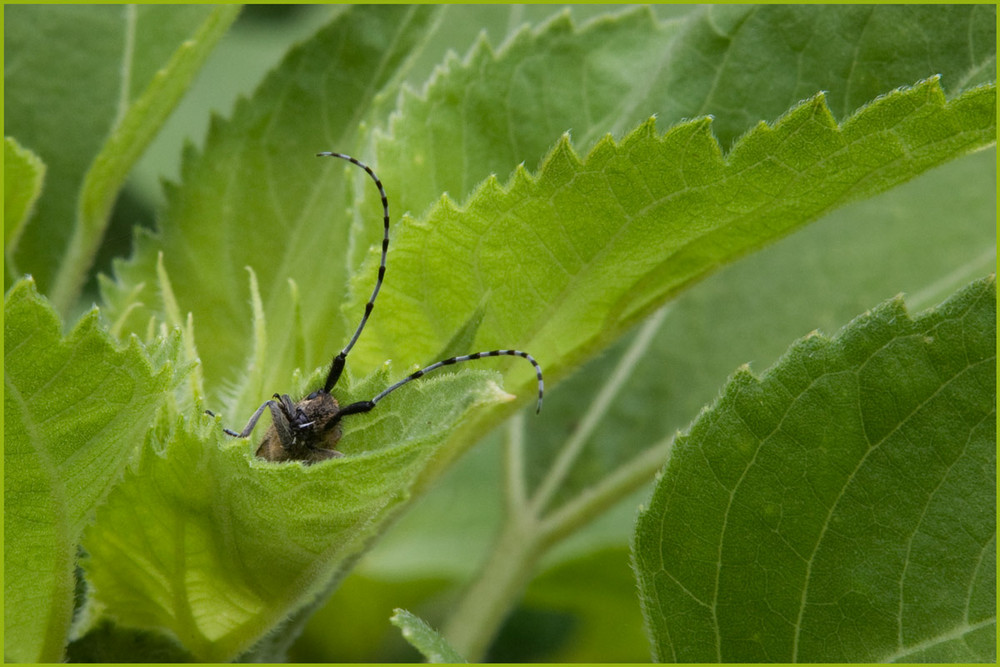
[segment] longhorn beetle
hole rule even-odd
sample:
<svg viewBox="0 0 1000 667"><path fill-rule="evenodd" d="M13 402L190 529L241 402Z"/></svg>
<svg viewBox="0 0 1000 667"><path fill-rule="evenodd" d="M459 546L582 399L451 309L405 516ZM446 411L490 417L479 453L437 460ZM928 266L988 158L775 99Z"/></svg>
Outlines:
<svg viewBox="0 0 1000 667"><path fill-rule="evenodd" d="M242 431L237 432L224 427L224 433L237 438L248 438L266 408L272 414L272 423L256 452L256 456L273 462L297 460L307 464L343 456L335 447L341 436L340 421L344 416L368 412L380 401L396 389L440 367L491 356L519 356L530 362L535 369L538 387L537 412L541 409L544 387L541 367L530 354L517 350L495 350L454 357L437 362L419 370L390 386L371 399L352 403L342 408L331 394L345 367L346 357L357 341L370 316L384 279L389 238L389 210L387 196L380 180L369 166L348 155L332 152L320 152L317 157L333 157L345 160L363 169L375 183L380 195L383 209L384 235L382 240L380 265L374 289L366 305L364 314L354 334L346 346L333 358L324 386L297 402L293 402L289 395L276 393L255 411ZM206 409L205 414L214 417L214 413Z"/></svg>

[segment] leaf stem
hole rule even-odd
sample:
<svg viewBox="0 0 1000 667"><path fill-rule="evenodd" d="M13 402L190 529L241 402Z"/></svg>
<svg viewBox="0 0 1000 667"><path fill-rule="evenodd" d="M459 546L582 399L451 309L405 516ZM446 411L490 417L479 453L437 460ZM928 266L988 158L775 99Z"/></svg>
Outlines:
<svg viewBox="0 0 1000 667"><path fill-rule="evenodd" d="M584 419L565 444L537 490L531 502L533 514L541 515L566 477L598 425L604 417L619 392L632 373L637 363L641 360L670 309L669 305L654 313L641 327L637 335L621 358L613 373L586 411Z"/></svg>
<svg viewBox="0 0 1000 667"><path fill-rule="evenodd" d="M543 541L546 546L554 544L594 518L603 510L649 481L668 462L674 440L674 435L660 441L618 468L598 484L572 500L544 519L540 527L544 536Z"/></svg>
<svg viewBox="0 0 1000 667"><path fill-rule="evenodd" d="M507 431L508 437L504 451L504 459L507 511L511 513L524 510L527 505L527 493L524 482L524 416L523 412L518 412L510 419Z"/></svg>
<svg viewBox="0 0 1000 667"><path fill-rule="evenodd" d="M538 528L528 515L520 514L516 519L509 516L479 575L468 588L443 629L443 634L449 643L470 662L481 662L496 633L510 610L516 603L529 579L540 554Z"/></svg>
<svg viewBox="0 0 1000 667"><path fill-rule="evenodd" d="M535 569L537 562L547 549L595 517L601 512L651 479L668 461L674 440L673 436L660 441L629 461L596 486L542 520L530 512L526 504L518 508L508 502L508 516L490 556L450 617L443 633L451 645L470 662L480 662L511 608L516 604ZM514 419L510 431L523 428L523 423ZM507 445L517 444L518 435L512 433Z"/></svg>
<svg viewBox="0 0 1000 667"><path fill-rule="evenodd" d="M525 422L521 413L511 419L508 426L504 460L505 476L506 516L498 538L480 572L466 591L444 627L443 634L452 646L470 662L481 661L511 608L517 603L541 556L548 548L646 482L661 468L669 453L674 437L668 438L647 449L590 489L548 516L543 516L547 506L565 479L582 450L651 343L670 308L666 306L649 318L625 352L608 381L591 403L583 422L564 445L541 485L530 500L526 492L523 447Z"/></svg>

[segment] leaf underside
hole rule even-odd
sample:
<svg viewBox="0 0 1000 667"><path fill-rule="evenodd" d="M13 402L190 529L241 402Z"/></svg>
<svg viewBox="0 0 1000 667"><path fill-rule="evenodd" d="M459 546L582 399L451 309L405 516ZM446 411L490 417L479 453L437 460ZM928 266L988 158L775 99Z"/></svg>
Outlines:
<svg viewBox="0 0 1000 667"><path fill-rule="evenodd" d="M397 234L389 257L393 277L380 294L379 307L393 316L373 322L355 353L354 364L372 365L398 351L398 331L405 331L408 354L427 359L472 315L478 303L490 299L475 345L484 349L513 343L544 359L551 375L557 378L688 285L724 264L783 236L837 206L881 192L952 156L989 143L994 136L995 89L983 87L947 103L936 78L876 100L839 126L832 118L822 95L798 105L771 127L763 123L743 137L724 158L707 119L681 124L660 135L650 120L619 141L604 138L581 160L566 137L546 157L537 177L519 168L506 186L488 178L461 208L445 198L419 220L406 221ZM359 272L350 311L361 309L364 282L376 258L371 255L368 270Z"/></svg>
<svg viewBox="0 0 1000 667"><path fill-rule="evenodd" d="M435 451L435 445L470 409L506 398L479 373L431 378L404 395L387 400L378 411L346 421L340 447L346 457L306 467L299 463L273 464L253 458L253 446L239 439L223 444L215 419L196 428L183 419L161 424L152 444L101 509L83 541L89 557L82 564L93 590L93 600L108 615L128 627L167 630L200 660L221 661L246 651L257 638L323 589L337 570L370 540L372 530L406 499L413 478ZM351 390L363 397L385 382L384 370Z"/></svg>

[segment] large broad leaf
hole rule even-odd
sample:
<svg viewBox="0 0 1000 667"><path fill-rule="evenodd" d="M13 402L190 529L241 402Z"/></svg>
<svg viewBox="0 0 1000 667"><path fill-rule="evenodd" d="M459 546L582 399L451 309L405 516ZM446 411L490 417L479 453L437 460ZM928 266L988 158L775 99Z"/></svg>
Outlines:
<svg viewBox="0 0 1000 667"><path fill-rule="evenodd" d="M399 224L390 249L389 276L370 327L351 360L359 369L370 370L389 357L415 364L437 354L490 296L479 328L493 333L478 339L481 346L532 346L557 373L595 351L671 293L714 266L782 234L836 204L883 189L940 160L991 140L993 90L975 91L946 107L934 82L879 102L837 132L820 97L798 108L773 130L758 127L723 163L706 123L685 124L661 140L647 124L618 144L605 139L583 165L564 140L550 156L536 181L519 171L511 192L500 196L493 182L459 214L442 204L421 225ZM264 385L278 388L294 367L315 363L342 342L346 328L336 314L344 292L343 253L368 244L343 241L344 208L353 198L336 188L342 165L309 157L319 136L340 150L353 143L357 110L372 98L371 76L379 77L376 86L395 91L394 72L407 68L402 53L413 48L430 18L381 9L349 13L300 50L262 88L255 106L241 105L230 125L217 125L202 159L189 158L184 188L173 195L161 238L145 247L132 265L119 267L120 286L104 291L117 313L138 302L146 304L129 315L130 329L144 332L149 315L163 314L154 288L156 251L161 248L182 309L193 311L210 396L223 380L242 374L250 347L243 265L255 265L269 321L288 322L296 335L271 341ZM578 32L559 22L546 29L564 46L542 55L555 59L568 48L587 53L604 37L608 50L646 43L648 54L666 49L673 32L634 12ZM392 202L435 202L447 183L408 186L423 167L387 156L375 166L399 178L383 177ZM644 245L655 258L621 260L610 247L591 268L586 257L617 229L628 229L617 248ZM355 181L367 200L355 210L368 234L379 234L377 200L366 198L375 191L369 182ZM371 288L374 264L359 272L347 318L355 321ZM499 61L537 60L542 38L514 41ZM533 321L573 278L572 292L543 333ZM434 105L404 106L398 125L412 115L415 128L442 114ZM234 405L243 413L259 399L257 388L238 383ZM287 278L294 279L303 298L302 327L297 327ZM567 273L538 292L533 283L564 260ZM602 302L585 327L572 319L574 312L596 300ZM340 53L351 60L347 68L322 54L346 34ZM871 150L875 161L841 173L839 166ZM467 164L473 156L445 153L434 164ZM388 13L402 29L379 32L379 15ZM469 69L491 64L488 49L479 49ZM701 258L691 234L718 249ZM882 175L880 160L893 161L907 150L911 154ZM624 275L609 281L598 270L611 264ZM505 276L526 260L534 265L508 281ZM585 249L561 237L568 233L588 239ZM439 105L457 104L442 83ZM500 278L480 285L466 277L478 274ZM659 276L654 264L669 260L674 268ZM351 104L332 107L325 101L332 95ZM555 137L532 147L539 157ZM526 236L520 216L531 220L533 233ZM712 229L734 238L717 244ZM645 180L656 183L657 193L643 192ZM668 217L685 231L658 225ZM414 313L413 298L421 299L425 313ZM463 252L473 238L480 252ZM512 328L505 320L516 316L523 324ZM488 110L491 96L474 103ZM489 237L480 233L485 220L490 222ZM411 151L406 160L420 159L421 151ZM401 146L413 138L398 132ZM642 60L635 49L627 60ZM480 253L493 259L481 266ZM824 185L822 178L844 179ZM559 348L547 349L559 337Z"/></svg>
<svg viewBox="0 0 1000 667"><path fill-rule="evenodd" d="M992 277L973 284L937 308L912 320L898 298L858 318L832 340L816 334L797 342L775 366L758 378L740 369L720 398L674 445L651 502L637 523L634 552L641 599L657 659L675 661L995 661L995 350L995 283Z"/></svg>
<svg viewBox="0 0 1000 667"><path fill-rule="evenodd" d="M451 55L420 94L408 91L389 124L378 107L370 115L372 127L385 130L375 135L379 168L386 182L402 184L394 200L399 210L421 215L443 191L461 202L490 174L506 175L521 161L532 169L562 131L569 131L578 150L587 152L608 132L620 137L655 113L663 128L686 119L712 114L713 132L725 149L762 119L777 118L804 99L824 90L833 116L842 121L871 100L896 88L939 73L948 97L995 80L995 12L992 7L860 6L718 6L693 10L680 21L657 21L649 9L630 10L576 27L570 16L578 16L578 6L538 28L521 27L496 51L484 40L464 59ZM441 24L448 27L452 7ZM365 239L378 238L371 229Z"/></svg>
<svg viewBox="0 0 1000 667"><path fill-rule="evenodd" d="M67 641L74 603L75 565L82 531L136 452L158 408L178 381L172 370L177 354L177 337L151 359L134 338L123 350L115 346L100 324L96 311L86 315L65 338L55 313L30 280L20 281L5 297L4 482L5 658L18 662L59 662Z"/></svg>
<svg viewBox="0 0 1000 667"><path fill-rule="evenodd" d="M930 75L931 71L940 74L949 97L996 79L996 9L990 6L788 5L718 5L705 8L696 19L687 22L668 67L662 71L650 95L669 117L689 117L711 112L718 120L715 130L724 146L736 140L756 119L748 110L764 118L773 116L819 89L829 91L828 102L834 116L842 120L880 93Z"/></svg>
<svg viewBox="0 0 1000 667"><path fill-rule="evenodd" d="M649 447L663 452L667 438L714 398L730 370L749 359L764 366L792 339L817 326L832 332L864 307L903 289L918 293L923 305L993 265L995 201L982 198L994 192L991 155L966 157L965 167L935 171L898 194L835 212L817 229L811 228L727 270L717 278L686 291L608 402L601 399L628 341L549 394L542 419L526 419L509 441L521 453L514 481L501 479L505 468L493 451L479 452L451 476L450 483L415 508L362 565L365 575L336 598L312 627L308 641L350 654L395 605L386 590L402 595L439 590L445 580L464 581L486 555L505 500L512 488L528 488L533 510L547 516L611 481L609 473L631 465L632 477L616 497L650 477L663 460L644 454ZM564 18L535 31L524 30L496 53L482 44L466 60L451 59L424 92L406 97L386 136L377 137L379 171L385 182L401 181L402 193L389 196L395 208L420 213L431 203L413 183L463 199L484 176L547 146L535 126L560 123L571 128L574 143L589 145L599 136L587 119L604 99L546 107L549 115L523 123L523 110L539 105L535 91L558 91L557 99L576 99L596 69L620 95L620 109L642 108L646 94L671 102L666 121L707 110L716 115L713 130L724 146L748 128L748 118L766 117L818 89L824 89L835 116L842 119L855 110L850 105L932 72L945 72L942 84L950 95L991 78L995 60L992 36L991 8L843 7L712 7L693 15L682 27L657 25L640 13L575 29ZM636 501L601 520L596 530L571 541L556 557L588 559L592 549L626 542ZM655 42L659 33L675 37L669 48L626 59L612 73L601 69L610 49L601 38L627 52ZM634 83L660 70L672 87L654 94ZM634 660L647 654L611 641L606 660ZM431 242L447 246L453 239L442 234L420 249L421 268L438 253ZM548 506L535 502L534 492L546 476L563 481L547 489ZM837 33L815 28L804 38L789 26L859 25ZM979 36L970 52L959 47L955 30ZM402 309L425 299L426 288L414 284ZM720 38L718 16L748 15L747 21L725 20L726 38ZM693 79L710 78L718 72L728 86L715 88ZM344 619L339 611L346 607L371 611ZM566 452L575 463L567 468L552 466ZM532 589L530 601L557 597ZM396 279L394 259L389 260L389 290ZM449 128L462 128L456 140L444 141ZM389 352L388 345L370 356L372 364ZM931 40L915 42L913 34L934 34ZM567 650L587 631L581 624ZM590 579L612 576L595 567ZM592 427L588 438L579 433L583 422ZM387 597L381 608L370 603L373 597ZM366 296L364 279L357 283L359 297ZM578 652L555 659L583 659Z"/></svg>
<svg viewBox="0 0 1000 667"><path fill-rule="evenodd" d="M68 311L81 287L106 226L111 206L130 168L176 104L212 47L238 13L239 7L83 6L25 6L10 7L5 14L5 132L35 150L48 167L46 190L25 233L17 255L21 270L30 271L60 311Z"/></svg>
<svg viewBox="0 0 1000 667"><path fill-rule="evenodd" d="M532 351L556 380L689 285L724 264L785 235L831 209L896 185L950 156L994 141L995 88L978 88L948 104L934 79L876 100L838 127L820 96L803 103L770 127L762 124L743 137L724 160L707 121L685 122L661 136L650 121L617 142L605 138L582 160L566 138L555 147L535 177L520 169L506 186L488 179L461 208L445 197L424 218L401 225L390 260L392 277L380 295L380 307L393 315L376 320L359 345L355 362L366 364L406 352L407 358L432 359L471 319L481 319L473 348L518 347ZM511 377L513 393L528 399L530 375L517 368ZM360 298L350 308L360 309Z"/></svg>
<svg viewBox="0 0 1000 667"><path fill-rule="evenodd" d="M874 194L914 175L904 125L893 128L892 109L909 116L915 142L928 149L942 124L917 120L927 110L915 90L884 99L850 116L858 78L864 81L866 101L921 76L948 71L947 90L954 95L988 79L995 57L987 39L977 39L974 52L931 49L922 55L922 74L913 75L915 58L893 59L894 67L875 64L909 38L897 26L935 26L934 14L908 8L887 12L832 7L822 20L814 8L715 8L679 24L659 24L641 9L577 28L563 17L536 31L522 30L497 53L482 43L462 62L452 58L419 96L405 94L385 133L375 135L379 170L398 209L420 215L419 222L402 221L391 248L388 282L380 298L379 312L356 351L353 363L371 367L388 357L428 361L446 347L455 332L478 320L474 347L520 346L541 357L553 379L594 353L669 296L724 263L845 202ZM824 30L811 31L815 42L788 44L787 25L835 20L850 25L872 24L855 45L832 44ZM674 127L656 149L650 126L617 142L599 136L609 130L623 132L649 115L655 111L660 127L697 113L712 112L725 127L690 124ZM596 148L582 161L564 140L541 163L536 181L521 169L502 187L489 174L505 174L519 161L531 167L551 142L538 127L572 128L573 147ZM707 74L731 77L733 86L725 89L676 87L678 78L693 79L690 60L705 57ZM790 50L810 64L809 94L779 72L760 68L759 58L778 71ZM826 135L835 125L823 97L797 106L771 129L745 119L775 117L802 97L828 90L844 132ZM983 145L993 142L995 90L987 88L972 106L980 107ZM360 310L376 258L372 257L353 285L349 313ZM937 15L937 25L985 26L964 10ZM369 225L351 247L364 249L377 239L377 226ZM721 161L713 131L726 145L745 130L750 130ZM513 392L526 397L528 375L513 367L518 383ZM663 114L662 99L683 98L685 106ZM728 28L732 39L717 39L717 21ZM365 190L366 210L378 207L371 189ZM734 56L734 51L757 52L757 60ZM867 160L893 160L887 171ZM614 91L610 99L595 92Z"/></svg>

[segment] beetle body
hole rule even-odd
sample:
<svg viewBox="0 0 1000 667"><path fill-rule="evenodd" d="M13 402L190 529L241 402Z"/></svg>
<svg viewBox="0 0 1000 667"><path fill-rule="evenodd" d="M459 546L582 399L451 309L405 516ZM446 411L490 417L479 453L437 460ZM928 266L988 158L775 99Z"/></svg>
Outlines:
<svg viewBox="0 0 1000 667"><path fill-rule="evenodd" d="M317 390L294 404L288 395L280 396L269 405L272 416L272 424L266 432L256 453L257 457L274 462L297 460L312 463L343 456L335 447L342 435L339 403L328 393Z"/></svg>

